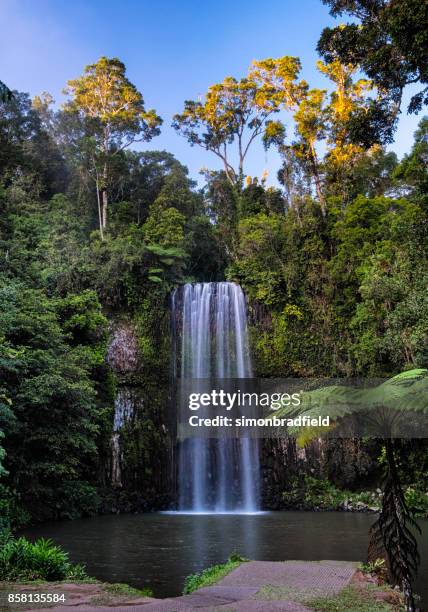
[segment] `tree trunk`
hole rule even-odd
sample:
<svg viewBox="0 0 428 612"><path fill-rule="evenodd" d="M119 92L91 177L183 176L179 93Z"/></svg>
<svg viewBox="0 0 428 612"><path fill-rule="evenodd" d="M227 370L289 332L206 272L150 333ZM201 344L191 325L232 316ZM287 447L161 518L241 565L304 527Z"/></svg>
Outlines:
<svg viewBox="0 0 428 612"><path fill-rule="evenodd" d="M379 517L370 530L369 560L374 561L374 554L386 558L390 581L395 585L399 585L404 593L407 612L412 612L416 610L412 585L420 560L417 542L412 530L420 532L419 528L407 506L402 488L394 451L394 439L385 439L387 466L387 472L382 500L382 505ZM383 548L384 554L379 553Z"/></svg>
<svg viewBox="0 0 428 612"><path fill-rule="evenodd" d="M315 183L317 195L320 203L321 211L324 218L326 215L326 205L324 196L322 192L320 179L317 169L315 172Z"/></svg>
<svg viewBox="0 0 428 612"><path fill-rule="evenodd" d="M107 217L108 201L108 197L107 190L103 188L102 195L102 227L103 231L106 231L107 227Z"/></svg>
<svg viewBox="0 0 428 612"><path fill-rule="evenodd" d="M108 174L107 165L105 162L103 170L103 178L102 201L102 226L104 231L108 230L107 229L107 220L108 198L107 188Z"/></svg>
<svg viewBox="0 0 428 612"><path fill-rule="evenodd" d="M99 224L101 240L104 241L103 223L102 218L102 213L100 195L99 185L98 178L96 180L96 188L97 198L98 212Z"/></svg>
<svg viewBox="0 0 428 612"><path fill-rule="evenodd" d="M319 201L321 209L322 214L325 218L326 212L326 204L323 192L322 191L321 178L319 172L319 167L317 154L314 146L310 143L310 151L312 159L312 163L315 185L316 191Z"/></svg>

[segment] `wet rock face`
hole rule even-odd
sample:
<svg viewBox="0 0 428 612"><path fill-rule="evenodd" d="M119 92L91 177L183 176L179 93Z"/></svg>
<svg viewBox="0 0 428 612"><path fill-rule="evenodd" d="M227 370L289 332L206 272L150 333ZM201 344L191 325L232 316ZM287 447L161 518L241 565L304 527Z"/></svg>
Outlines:
<svg viewBox="0 0 428 612"><path fill-rule="evenodd" d="M112 438L111 439L112 456L111 465L111 482L114 487L122 487L123 442L122 437L120 432L124 426L132 420L140 401L138 393L135 389L122 386L118 388L115 403L115 409Z"/></svg>
<svg viewBox="0 0 428 612"><path fill-rule="evenodd" d="M121 463L122 461L120 443L120 437L118 433L113 433L111 440L112 455L111 472L111 482L113 486L118 487L122 487L122 474Z"/></svg>
<svg viewBox="0 0 428 612"><path fill-rule="evenodd" d="M111 440L111 483L114 488L122 487L123 471L127 468L124 464L124 446L126 442L121 431L125 425L131 422L136 412L136 407L139 403L139 394L136 388L127 386L127 380L138 370L138 353L137 340L134 328L129 322L112 323L110 332L111 336L107 354L107 362L116 375L117 385L113 429Z"/></svg>
<svg viewBox="0 0 428 612"><path fill-rule="evenodd" d="M113 429L114 433L120 431L125 424L131 420L136 411L136 407L140 400L139 396L135 389L123 386L118 388L115 403L115 409Z"/></svg>
<svg viewBox="0 0 428 612"><path fill-rule="evenodd" d="M121 324L112 331L112 335L107 354L107 361L111 368L118 374L124 374L135 371L138 366L138 351L137 342L134 330L130 324Z"/></svg>

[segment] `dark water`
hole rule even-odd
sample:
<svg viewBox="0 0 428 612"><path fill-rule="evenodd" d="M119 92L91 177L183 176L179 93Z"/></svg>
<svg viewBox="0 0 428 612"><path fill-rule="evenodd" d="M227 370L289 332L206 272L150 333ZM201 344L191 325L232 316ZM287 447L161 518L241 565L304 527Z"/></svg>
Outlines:
<svg viewBox="0 0 428 612"><path fill-rule="evenodd" d="M137 587L150 586L158 598L181 594L185 577L212 564L225 561L231 552L235 551L251 559L277 561L290 559L305 560L317 560L328 559L362 561L366 558L369 526L374 522L374 515L330 512L272 512L256 515L198 515L156 514L106 516L67 522L48 523L24 532L31 538L48 537L63 545L74 562L85 563L89 574L105 581L127 583ZM420 543L422 562L417 588L426 603L428 600L428 521L421 521L423 533Z"/></svg>

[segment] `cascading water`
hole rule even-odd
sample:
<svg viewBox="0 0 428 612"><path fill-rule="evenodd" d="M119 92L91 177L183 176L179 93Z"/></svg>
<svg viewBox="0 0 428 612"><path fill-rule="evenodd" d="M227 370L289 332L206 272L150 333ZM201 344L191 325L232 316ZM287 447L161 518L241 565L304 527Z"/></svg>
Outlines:
<svg viewBox="0 0 428 612"><path fill-rule="evenodd" d="M187 284L174 292L172 303L177 353L181 356L180 379L245 379L253 377L248 342L245 297L239 285L229 282ZM256 512L259 506L259 452L257 440L249 437L235 438L192 438L180 442L178 460L178 488L179 510L193 512Z"/></svg>

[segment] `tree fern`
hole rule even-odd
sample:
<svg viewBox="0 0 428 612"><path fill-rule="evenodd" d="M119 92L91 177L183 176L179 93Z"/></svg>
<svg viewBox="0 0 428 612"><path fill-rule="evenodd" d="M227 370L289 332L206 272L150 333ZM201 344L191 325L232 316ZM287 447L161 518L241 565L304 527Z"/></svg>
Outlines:
<svg viewBox="0 0 428 612"><path fill-rule="evenodd" d="M385 441L387 466L381 512L378 519L371 529L371 547L384 550L387 557L391 583L400 585L405 595L408 610L412 612L415 608L412 586L420 561L416 539L411 529L420 531L406 503L400 481L396 458L398 450L394 437L400 432L411 431L411 427L426 426L426 416L428 412L428 369L414 369L399 374L372 388L358 388L336 385L328 386L303 393L301 405L297 407L283 407L274 414L279 417L293 418L300 415L306 415L310 417L330 417L329 435L335 427L341 434L347 419L353 425L358 424L358 419L363 422L365 432L372 430L379 438L380 432ZM312 438L320 436L320 428L300 428L294 427L287 431L306 443ZM414 422L410 423L410 413Z"/></svg>

